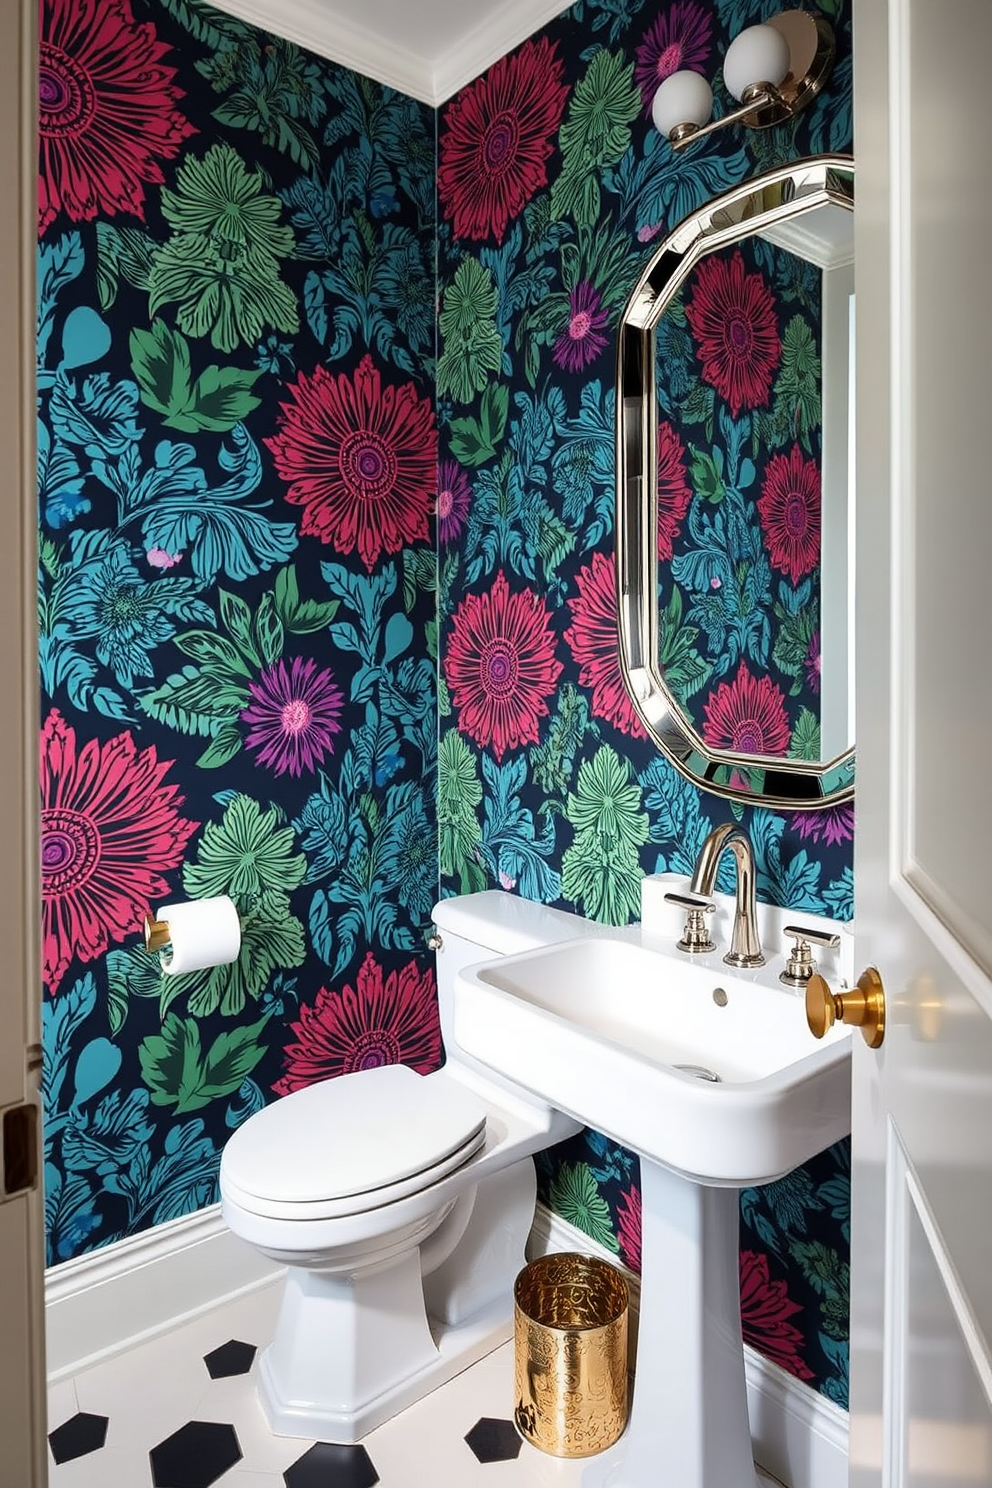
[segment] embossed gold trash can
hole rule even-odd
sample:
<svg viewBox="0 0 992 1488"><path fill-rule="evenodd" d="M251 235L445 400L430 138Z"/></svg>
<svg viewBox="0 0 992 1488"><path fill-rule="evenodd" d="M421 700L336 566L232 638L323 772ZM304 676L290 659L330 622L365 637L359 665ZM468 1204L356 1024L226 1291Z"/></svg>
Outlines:
<svg viewBox="0 0 992 1488"><path fill-rule="evenodd" d="M577 1458L590 1456L612 1445L625 1430L628 1408L627 1348L628 1287L620 1272L603 1261L573 1252L544 1256L525 1267L517 1277L514 1292L515 1382L515 1424L525 1439L542 1450L558 1457Z"/></svg>

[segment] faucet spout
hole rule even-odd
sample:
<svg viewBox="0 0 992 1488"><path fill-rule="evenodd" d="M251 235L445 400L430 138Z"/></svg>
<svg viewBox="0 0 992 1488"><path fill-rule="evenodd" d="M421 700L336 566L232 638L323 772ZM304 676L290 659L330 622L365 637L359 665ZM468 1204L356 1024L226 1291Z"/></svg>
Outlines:
<svg viewBox="0 0 992 1488"><path fill-rule="evenodd" d="M720 861L725 850L730 850L734 857L736 868L735 910L730 949L723 959L728 964L739 968L758 967L765 963L757 928L755 871L753 849L747 834L733 823L725 823L713 829L706 838L700 850L690 885L690 893L708 896L713 892Z"/></svg>

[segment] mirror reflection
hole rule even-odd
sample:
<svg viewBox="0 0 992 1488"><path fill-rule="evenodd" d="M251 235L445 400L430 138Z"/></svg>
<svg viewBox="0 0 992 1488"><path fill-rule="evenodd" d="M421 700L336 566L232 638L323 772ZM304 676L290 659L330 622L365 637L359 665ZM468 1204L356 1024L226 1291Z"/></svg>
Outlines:
<svg viewBox="0 0 992 1488"><path fill-rule="evenodd" d="M853 788L853 501L853 181L850 161L817 160L772 173L694 213L662 246L631 299L621 332L620 479L618 490L618 566L622 664L627 684L648 730L685 774L722 794L789 806L820 805L846 797Z"/></svg>

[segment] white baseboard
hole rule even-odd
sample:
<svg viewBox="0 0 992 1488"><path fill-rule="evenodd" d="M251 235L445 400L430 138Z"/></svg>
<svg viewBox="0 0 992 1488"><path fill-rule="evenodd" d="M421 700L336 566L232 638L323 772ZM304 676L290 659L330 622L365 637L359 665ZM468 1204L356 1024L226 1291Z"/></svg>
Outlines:
<svg viewBox="0 0 992 1488"><path fill-rule="evenodd" d="M750 1425L756 1463L788 1488L848 1488L848 1413L745 1345L745 1357ZM570 1250L597 1255L624 1272L630 1292L632 1343L636 1340L636 1321L640 1291L640 1278L624 1266L617 1256L539 1204L528 1248L530 1258L551 1252Z"/></svg>
<svg viewBox="0 0 992 1488"><path fill-rule="evenodd" d="M49 1383L53 1383L171 1329L226 1302L278 1279L283 1271L233 1235L222 1221L219 1204L50 1268L46 1273L46 1343Z"/></svg>
<svg viewBox="0 0 992 1488"><path fill-rule="evenodd" d="M278 1281L283 1271L232 1235L222 1221L219 1204L49 1269L46 1275L46 1315L49 1382L54 1383L245 1294ZM789 1488L847 1488L847 1413L748 1347L745 1351L750 1422L756 1462ZM640 1279L624 1268L616 1256L539 1204L528 1248L529 1257L567 1249L598 1254L624 1271L630 1288L634 1338Z"/></svg>

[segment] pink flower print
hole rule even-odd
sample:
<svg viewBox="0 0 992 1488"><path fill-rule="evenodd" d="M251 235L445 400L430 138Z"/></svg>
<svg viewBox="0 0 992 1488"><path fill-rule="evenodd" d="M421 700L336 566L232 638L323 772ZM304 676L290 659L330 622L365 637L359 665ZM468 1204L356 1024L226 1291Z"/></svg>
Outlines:
<svg viewBox="0 0 992 1488"><path fill-rule="evenodd" d="M459 92L443 110L439 147L438 192L444 217L452 221L456 237L477 240L492 237L501 242L509 222L516 219L536 192L547 183L547 163L563 113L568 91L563 79L564 69L555 44L547 38L529 40Z"/></svg>
<svg viewBox="0 0 992 1488"><path fill-rule="evenodd" d="M555 656L549 613L542 599L530 591L512 593L501 569L487 594L465 596L454 615L444 671L458 718L458 729L481 745L491 745L499 761L507 750L538 741L538 721L549 714L548 700L553 694L562 666Z"/></svg>
<svg viewBox="0 0 992 1488"><path fill-rule="evenodd" d="M415 961L387 974L369 951L358 971L355 988L347 985L340 991L320 987L313 1007L302 1006L299 1020L291 1025L294 1039L284 1050L285 1072L271 1088L281 1096L327 1078L387 1064L404 1063L423 1075L432 1072L441 1063L442 1051L435 981L431 968L419 972Z"/></svg>
<svg viewBox="0 0 992 1488"><path fill-rule="evenodd" d="M62 212L73 223L122 214L145 220L145 186L164 182L162 162L174 159L195 128L174 106L185 94L173 83L177 71L162 62L171 49L159 40L151 22L136 23L128 0L43 0L40 14L38 139L39 143L38 215L40 236Z"/></svg>
<svg viewBox="0 0 992 1488"><path fill-rule="evenodd" d="M54 995L73 957L90 962L137 933L145 913L171 887L164 874L181 863L187 842L199 824L182 816L178 809L184 799L177 786L162 783L173 762L159 759L153 746L139 751L129 730L103 743L91 739L78 748L75 730L53 709L42 728L40 756L43 979Z"/></svg>

